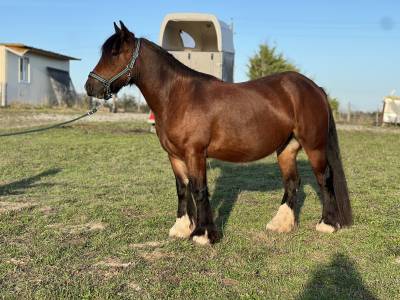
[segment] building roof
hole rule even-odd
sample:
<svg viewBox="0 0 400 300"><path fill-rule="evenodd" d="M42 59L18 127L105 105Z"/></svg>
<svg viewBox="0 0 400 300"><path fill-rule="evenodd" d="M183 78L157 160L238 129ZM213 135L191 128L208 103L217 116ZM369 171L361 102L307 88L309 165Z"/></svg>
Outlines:
<svg viewBox="0 0 400 300"><path fill-rule="evenodd" d="M37 48L23 44L19 43L0 43L0 45L4 46L12 50L17 53L17 54L22 55L29 51L29 52L37 54L44 56L53 58L61 60L80 60L80 59L54 52Z"/></svg>

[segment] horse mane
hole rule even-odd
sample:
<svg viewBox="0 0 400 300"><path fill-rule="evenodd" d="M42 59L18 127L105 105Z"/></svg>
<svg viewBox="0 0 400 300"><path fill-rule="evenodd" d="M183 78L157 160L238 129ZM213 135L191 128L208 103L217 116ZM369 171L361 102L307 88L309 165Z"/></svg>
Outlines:
<svg viewBox="0 0 400 300"><path fill-rule="evenodd" d="M167 60L170 66L179 72L185 74L183 75L190 76L199 77L203 79L214 80L219 80L219 79L211 75L199 72L190 68L182 63L178 60L171 54L163 48L145 38L142 38L142 42L143 41L158 54ZM119 49L122 43L121 36L115 33L109 37L104 43L101 48L102 52L107 55L111 54L114 49ZM132 32L130 37L135 38L134 34Z"/></svg>
<svg viewBox="0 0 400 300"><path fill-rule="evenodd" d="M184 64L178 60L170 53L166 50L160 46L144 38L142 38L146 43L148 45L158 54L166 59L170 64L170 66L179 72L179 71L185 75L197 77L199 77L203 79L214 80L219 80L219 79L211 75L196 71L196 70L192 69Z"/></svg>

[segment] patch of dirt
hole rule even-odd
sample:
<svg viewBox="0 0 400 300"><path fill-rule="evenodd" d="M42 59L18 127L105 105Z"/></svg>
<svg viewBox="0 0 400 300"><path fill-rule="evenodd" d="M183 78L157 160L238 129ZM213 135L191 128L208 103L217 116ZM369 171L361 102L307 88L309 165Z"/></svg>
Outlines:
<svg viewBox="0 0 400 300"><path fill-rule="evenodd" d="M131 283L128 283L127 287L132 290L137 291L141 291L142 289L138 284L134 282L129 282Z"/></svg>
<svg viewBox="0 0 400 300"><path fill-rule="evenodd" d="M46 207L42 207L38 209L41 212L45 215L50 215L56 212L57 210L55 208L48 206L44 206Z"/></svg>
<svg viewBox="0 0 400 300"><path fill-rule="evenodd" d="M133 264L132 262L124 263L119 259L117 258L108 258L103 261L101 261L95 264L94 266L108 267L110 268L123 269L128 267L132 265Z"/></svg>
<svg viewBox="0 0 400 300"><path fill-rule="evenodd" d="M28 263L28 259L27 258L23 258L15 259L17 258L12 258L8 260L5 262L18 266L24 266Z"/></svg>
<svg viewBox="0 0 400 300"><path fill-rule="evenodd" d="M221 281L223 285L228 286L235 286L239 285L239 281L233 279L227 278L223 278Z"/></svg>
<svg viewBox="0 0 400 300"><path fill-rule="evenodd" d="M400 264L400 257L396 257L398 258L395 258L395 262L399 264Z"/></svg>
<svg viewBox="0 0 400 300"><path fill-rule="evenodd" d="M130 249L134 249L139 251L139 256L148 262L154 262L159 260L163 258L170 257L172 256L172 254L161 250L160 248L165 245L172 241L168 240L163 240L161 241L150 241L142 243L134 243L129 245Z"/></svg>
<svg viewBox="0 0 400 300"><path fill-rule="evenodd" d="M1 202L0 203L0 213L4 213L14 211L20 211L24 209L29 209L34 207L38 205L37 204L33 202L9 202L3 201Z"/></svg>
<svg viewBox="0 0 400 300"><path fill-rule="evenodd" d="M74 225L67 225L60 223L48 225L48 227L57 229L63 232L68 233L75 234L83 232L87 232L98 231L104 230L106 228L107 224L100 222L94 222L89 222L89 223Z"/></svg>
<svg viewBox="0 0 400 300"><path fill-rule="evenodd" d="M122 262L120 259L116 258L108 258L104 260L97 263L92 266L96 268L95 272L102 277L106 279L108 279L118 275L120 271L125 269L129 267L135 263L129 262Z"/></svg>
<svg viewBox="0 0 400 300"><path fill-rule="evenodd" d="M135 249L151 248L160 247L168 243L170 241L166 240L163 240L165 241L151 241L142 243L130 244L129 247Z"/></svg>
<svg viewBox="0 0 400 300"><path fill-rule="evenodd" d="M155 250L151 252L144 252L139 254L143 259L149 262L154 262L159 260L163 258L169 257L173 256L169 253L165 252L155 249L157 250Z"/></svg>

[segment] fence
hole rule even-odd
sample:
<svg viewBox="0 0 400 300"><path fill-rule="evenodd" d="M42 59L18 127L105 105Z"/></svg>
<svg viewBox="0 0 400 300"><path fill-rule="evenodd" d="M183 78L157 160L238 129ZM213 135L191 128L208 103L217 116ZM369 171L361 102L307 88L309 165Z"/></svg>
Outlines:
<svg viewBox="0 0 400 300"><path fill-rule="evenodd" d="M346 112L334 112L334 116L337 123L349 124L360 125L366 125L381 126L382 124L382 120L383 112L379 109L375 111L369 112L357 111L353 111L349 108Z"/></svg>

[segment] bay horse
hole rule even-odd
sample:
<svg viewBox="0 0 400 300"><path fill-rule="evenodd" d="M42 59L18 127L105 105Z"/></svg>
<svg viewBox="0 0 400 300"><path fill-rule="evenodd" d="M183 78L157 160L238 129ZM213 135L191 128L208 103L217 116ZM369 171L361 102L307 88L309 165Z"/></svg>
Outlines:
<svg viewBox="0 0 400 300"><path fill-rule="evenodd" d="M341 228L352 224L352 215L345 175L343 170L334 119L325 92L311 80L297 72L285 72L242 83L226 83L212 76L195 71L181 63L165 50L144 38L136 38L121 21L119 27L114 23L115 33L106 40L102 47L102 54L98 63L90 74L85 86L88 95L106 99L126 85L137 85L155 116L157 134L161 145L167 153L175 176L178 201L177 218L169 233L170 237L189 238L199 244L208 244L216 242L219 236L217 228L214 224L207 185L206 160L210 158L237 163L255 161L275 152L283 179L284 193L279 210L265 228L277 232L291 232L297 223L294 213L300 181L297 169L296 157L301 147L305 150L320 188L322 207L322 216L315 230L331 233Z"/></svg>

